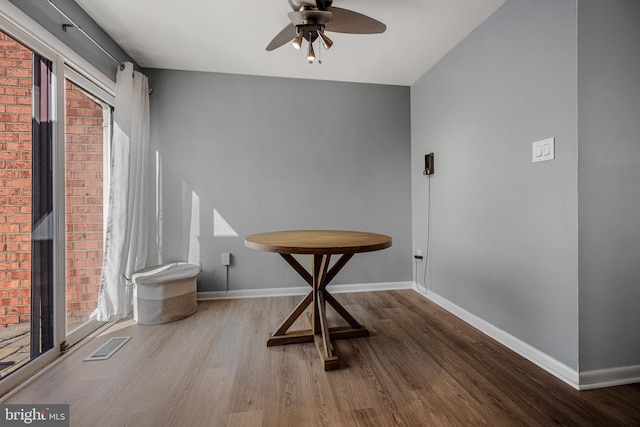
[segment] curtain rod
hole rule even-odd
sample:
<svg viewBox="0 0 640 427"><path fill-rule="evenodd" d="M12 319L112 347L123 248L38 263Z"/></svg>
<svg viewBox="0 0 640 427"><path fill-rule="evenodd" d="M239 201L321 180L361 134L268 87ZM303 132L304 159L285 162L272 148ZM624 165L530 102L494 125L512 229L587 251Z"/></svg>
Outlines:
<svg viewBox="0 0 640 427"><path fill-rule="evenodd" d="M61 15L72 24L63 24L62 28L64 32L69 27L73 27L77 29L96 46L112 60L120 66L122 71L124 65L94 39L85 31L78 25L65 13L57 6L50 0L46 1Z"/></svg>
<svg viewBox="0 0 640 427"><path fill-rule="evenodd" d="M78 25L65 13L57 6L50 0L46 1L62 16L71 23L69 24L62 24L62 29L66 32L67 27L73 27L77 29L88 39L104 53L113 61L118 64L121 71L125 69L125 65L116 58L102 46L85 31ZM153 91L152 88L148 88L148 92L150 95Z"/></svg>

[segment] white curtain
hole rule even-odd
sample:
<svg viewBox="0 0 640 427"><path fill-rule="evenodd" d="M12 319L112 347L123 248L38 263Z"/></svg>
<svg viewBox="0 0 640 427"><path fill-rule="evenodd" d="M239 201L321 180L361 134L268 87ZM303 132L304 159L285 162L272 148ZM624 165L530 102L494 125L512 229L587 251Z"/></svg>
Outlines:
<svg viewBox="0 0 640 427"><path fill-rule="evenodd" d="M106 321L124 317L131 312L131 286L125 286L123 278L130 278L133 273L146 266L149 213L148 166L149 158L149 103L148 80L146 76L134 70L132 64L127 62L117 73L112 147L111 154L111 172L104 258L97 313L97 320Z"/></svg>

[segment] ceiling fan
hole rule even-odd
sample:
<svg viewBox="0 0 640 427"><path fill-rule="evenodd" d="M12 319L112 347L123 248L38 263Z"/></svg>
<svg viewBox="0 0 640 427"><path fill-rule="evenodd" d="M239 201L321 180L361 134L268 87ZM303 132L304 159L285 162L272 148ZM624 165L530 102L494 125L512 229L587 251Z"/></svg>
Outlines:
<svg viewBox="0 0 640 427"><path fill-rule="evenodd" d="M319 38L325 49L329 49L334 43L325 35L325 31L341 33L358 34L372 34L383 33L386 29L386 25L365 15L349 10L332 6L332 0L287 0L293 10L288 15L291 22L276 35L266 48L267 51L271 51L289 42L297 49L301 49L303 39L309 42L307 59L311 64L315 59L313 44Z"/></svg>

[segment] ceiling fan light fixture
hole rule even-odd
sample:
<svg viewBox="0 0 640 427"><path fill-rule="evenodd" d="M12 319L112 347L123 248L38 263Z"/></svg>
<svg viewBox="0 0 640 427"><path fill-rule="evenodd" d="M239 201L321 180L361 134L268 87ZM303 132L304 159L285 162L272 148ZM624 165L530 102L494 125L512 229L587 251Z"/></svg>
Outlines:
<svg viewBox="0 0 640 427"><path fill-rule="evenodd" d="M303 37L304 37L304 33L302 30L298 30L297 34L295 38L292 42L292 46L296 49L298 50L301 49Z"/></svg>
<svg viewBox="0 0 640 427"><path fill-rule="evenodd" d="M307 59L310 64L314 62L315 58L315 53L313 47L313 42L312 44L311 39L310 37L309 46L309 47L307 55Z"/></svg>
<svg viewBox="0 0 640 427"><path fill-rule="evenodd" d="M318 31L318 34L320 38L325 49L328 50L332 47L333 43L333 41L328 37L324 34L324 31Z"/></svg>

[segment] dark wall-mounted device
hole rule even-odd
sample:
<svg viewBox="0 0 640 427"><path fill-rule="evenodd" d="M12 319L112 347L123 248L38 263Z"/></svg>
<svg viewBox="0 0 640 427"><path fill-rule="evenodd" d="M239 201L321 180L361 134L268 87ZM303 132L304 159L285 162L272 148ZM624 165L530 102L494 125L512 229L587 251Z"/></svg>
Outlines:
<svg viewBox="0 0 640 427"><path fill-rule="evenodd" d="M424 175L430 175L434 174L434 153L430 153L425 155L425 168L423 172Z"/></svg>

